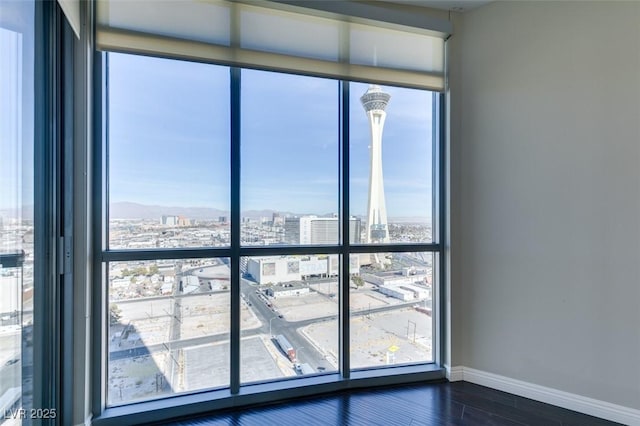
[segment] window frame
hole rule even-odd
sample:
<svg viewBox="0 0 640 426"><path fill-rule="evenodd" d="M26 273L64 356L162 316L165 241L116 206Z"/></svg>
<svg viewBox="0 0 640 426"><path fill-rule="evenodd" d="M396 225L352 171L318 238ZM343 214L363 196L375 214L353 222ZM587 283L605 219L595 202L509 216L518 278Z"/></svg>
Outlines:
<svg viewBox="0 0 640 426"><path fill-rule="evenodd" d="M34 102L34 241L33 361L33 399L32 408L53 409L58 419L68 419L71 415L60 394L63 386L68 386L68 377L63 374L62 356L64 334L69 332L71 326L66 321L59 327L59 320L67 320L61 301L64 267L61 263L63 248L59 242L64 236L64 220L70 218L62 209L62 198L64 194L62 171L65 166L61 159L65 136L69 133L68 122L60 118L65 114L69 94L62 93L63 80L71 71L65 63L70 56L68 46L64 41L66 27L63 16L56 3L35 1Z"/></svg>
<svg viewBox="0 0 640 426"><path fill-rule="evenodd" d="M73 300L73 279L71 273L73 228L73 193L71 181L73 154L74 115L73 106L75 83L74 41L58 2L29 1L17 6L31 8L29 15L8 15L8 21L19 17L25 20L13 31L23 35L17 58L22 68L32 61L29 73L22 69L23 87L31 86L32 98L28 104L22 91L19 97L20 108L32 110L32 138L20 141L20 149L31 153L21 159L22 174L31 176L33 220L32 265L33 269L32 306L31 343L27 342L26 324L20 320L21 361L22 359L20 393L23 399L27 390L32 391L30 404L21 398L14 412L4 412L5 418L28 419L36 412L60 422L73 422L73 400L61 395L71 395L75 390L73 365L74 345L74 308L69 302ZM1 255L5 268L23 268L25 251L8 256ZM24 295L20 295L20 316L24 309ZM18 187L18 192L23 193L26 187Z"/></svg>
<svg viewBox="0 0 640 426"><path fill-rule="evenodd" d="M94 188L93 207L94 250L93 277L95 285L93 305L94 318L93 389L92 400L95 425L120 424L125 418L127 423L158 421L221 409L289 399L297 397L354 388L443 379L445 375L443 366L444 354L444 245L444 117L445 97L443 93L432 92L433 129L432 140L432 243L351 244L348 238L341 237L337 245L264 246L241 246L240 166L241 160L241 68L230 67L230 131L231 193L230 214L231 236L230 247L153 249L108 249L108 168L107 161L108 125L105 113L108 101L107 82L107 53L95 51L94 55L95 143L93 152ZM118 406L107 407L108 329L108 296L107 263L114 261L209 258L226 257L230 259L230 386L224 389L202 390ZM310 255L318 253L335 254L341 257L339 282L340 292L338 320L340 357L338 372L309 377L242 385L240 381L240 258L245 256ZM391 252L433 252L433 362L422 364L366 368L352 371L350 367L350 332L349 255L363 253L386 253ZM339 87L339 176L339 211L341 236L348 236L350 223L349 136L349 81L337 80Z"/></svg>

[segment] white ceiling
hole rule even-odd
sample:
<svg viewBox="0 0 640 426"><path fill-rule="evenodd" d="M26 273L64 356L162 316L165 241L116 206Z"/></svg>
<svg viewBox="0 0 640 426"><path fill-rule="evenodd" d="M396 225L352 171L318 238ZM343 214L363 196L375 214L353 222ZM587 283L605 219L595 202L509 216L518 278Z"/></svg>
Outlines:
<svg viewBox="0 0 640 426"><path fill-rule="evenodd" d="M386 0L392 3L397 3L413 5L453 11L462 12L470 10L489 3L493 0Z"/></svg>

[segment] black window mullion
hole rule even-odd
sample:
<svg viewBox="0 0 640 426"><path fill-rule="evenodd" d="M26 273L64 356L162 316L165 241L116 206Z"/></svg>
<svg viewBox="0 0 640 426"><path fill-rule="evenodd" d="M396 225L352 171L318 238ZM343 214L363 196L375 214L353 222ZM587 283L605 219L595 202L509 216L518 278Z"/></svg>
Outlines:
<svg viewBox="0 0 640 426"><path fill-rule="evenodd" d="M229 257L231 254L231 248L178 248L174 249L133 249L111 250L102 252L100 261L104 262L127 261L152 260L171 259L185 259L210 258Z"/></svg>
<svg viewBox="0 0 640 426"><path fill-rule="evenodd" d="M436 342L436 346L433 350L434 360L437 364L442 364L446 356L445 345L443 341L445 335L446 307L444 301L444 296L446 288L445 274L446 266L446 261L442 245L446 239L446 206L445 202L446 190L445 172L446 168L446 114L445 95L441 93L434 93L434 110L438 112L437 117L433 120L434 126L437 130L437 139L434 140L434 145L438 145L438 151L432 162L438 166L438 175L437 195L438 209L435 216L437 223L439 249L435 256L438 261L438 266L437 283L434 279L433 289L437 285L437 292L436 297L432 297L433 308L438 310L439 314L438 317L439 323L433 331L433 335L432 342ZM436 263L434 258L433 266L435 270Z"/></svg>
<svg viewBox="0 0 640 426"><path fill-rule="evenodd" d="M45 2L34 2L33 20L33 85L34 95L32 108L34 114L33 169L28 171L33 175L34 206L33 285L35 297L33 301L33 336L32 363L33 395L31 404L23 400L21 407L27 410L34 408L52 408L59 409L60 405L59 328L54 325L58 322L59 306L56 290L57 271L56 244L57 195L55 181L58 168L56 163L57 129L57 111L55 101L58 95L58 76L56 66L56 43L58 36L55 11L55 5ZM27 375L23 364L23 374ZM24 392L23 382L21 392Z"/></svg>
<svg viewBox="0 0 640 426"><path fill-rule="evenodd" d="M341 268L341 293L339 315L340 357L339 366L343 379L349 379L350 375L350 330L349 326L350 310L349 292L350 262L350 241L349 176L349 83L345 81L340 82L341 95L340 99L341 152L340 164L341 174L341 204L342 236L341 241L342 245Z"/></svg>
<svg viewBox="0 0 640 426"><path fill-rule="evenodd" d="M231 68L231 89L230 93L231 97L231 198L231 253L230 266L231 272L230 301L231 305L230 310L230 389L232 394L238 394L240 387L240 264L241 216L240 207L240 169L241 165L240 150L240 141L241 123L240 119L241 109L240 101L241 91L241 68Z"/></svg>
<svg viewBox="0 0 640 426"><path fill-rule="evenodd" d="M375 253L386 253L409 252L438 252L442 249L441 244L435 243L420 244L410 243L391 243L389 244L377 244L367 245L361 244L355 245L351 245L349 250L351 254L356 253L366 254Z"/></svg>
<svg viewBox="0 0 640 426"><path fill-rule="evenodd" d="M93 146L92 161L93 174L92 187L92 215L91 219L93 223L92 244L95 255L93 259L92 274L94 282L99 284L93 287L92 306L93 318L91 329L93 336L93 352L92 375L94 382L91 402L94 416L99 416L106 406L108 349L106 342L106 330L104 317L108 303L107 278L102 258L107 239L105 227L108 222L106 209L107 185L106 168L108 138L106 133L108 128L108 74L107 70L108 58L108 53L93 52L93 96L95 100L93 114L93 134L95 141Z"/></svg>

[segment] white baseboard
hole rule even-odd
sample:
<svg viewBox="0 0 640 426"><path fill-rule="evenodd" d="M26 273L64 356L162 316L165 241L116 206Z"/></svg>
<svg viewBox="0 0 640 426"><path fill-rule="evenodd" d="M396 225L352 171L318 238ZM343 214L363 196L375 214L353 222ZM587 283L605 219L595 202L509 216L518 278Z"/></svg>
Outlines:
<svg viewBox="0 0 640 426"><path fill-rule="evenodd" d="M460 366L453 367L447 366L445 366L446 377L450 382L461 381L463 380L463 377L464 367Z"/></svg>
<svg viewBox="0 0 640 426"><path fill-rule="evenodd" d="M447 368L447 377L451 376L450 382L462 380L538 401L597 417L631 426L640 426L640 410L622 406L603 401L542 386L462 366Z"/></svg>

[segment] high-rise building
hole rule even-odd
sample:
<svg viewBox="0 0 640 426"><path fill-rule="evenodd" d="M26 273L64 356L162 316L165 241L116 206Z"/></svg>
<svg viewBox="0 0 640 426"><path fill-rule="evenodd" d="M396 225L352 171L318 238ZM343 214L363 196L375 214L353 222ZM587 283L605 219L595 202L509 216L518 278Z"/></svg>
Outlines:
<svg viewBox="0 0 640 426"><path fill-rule="evenodd" d="M382 158L382 135L386 114L385 109L390 99L390 95L382 91L381 86L371 85L367 91L360 99L369 120L371 134L370 153L370 168L369 179L368 208L365 243L389 243L388 226L383 181Z"/></svg>
<svg viewBox="0 0 640 426"><path fill-rule="evenodd" d="M272 216L272 225L275 226L280 226L284 225L285 219L280 213L274 212Z"/></svg>
<svg viewBox="0 0 640 426"><path fill-rule="evenodd" d="M190 219L183 216L178 216L177 225L180 226L189 226L191 225L191 221Z"/></svg>
<svg viewBox="0 0 640 426"><path fill-rule="evenodd" d="M284 224L284 230L285 232L284 237L286 244L300 244L300 217L286 217Z"/></svg>
<svg viewBox="0 0 640 426"><path fill-rule="evenodd" d="M289 244L300 244L304 245L323 244L335 244L338 242L339 230L339 218L333 217L301 216L303 217L287 217L285 220L285 241ZM360 219L352 217L350 220L349 233L350 233L349 240L352 244L361 242L360 233Z"/></svg>
<svg viewBox="0 0 640 426"><path fill-rule="evenodd" d="M163 215L162 217L161 215L160 223L163 225L172 226L176 226L178 223L179 216L169 215Z"/></svg>
<svg viewBox="0 0 640 426"><path fill-rule="evenodd" d="M187 226L191 225L191 220L183 216L167 215L162 215L160 221L161 225L172 226Z"/></svg>

